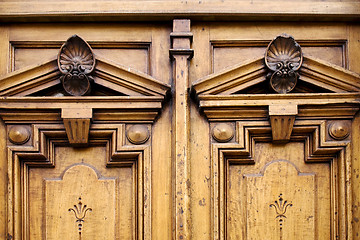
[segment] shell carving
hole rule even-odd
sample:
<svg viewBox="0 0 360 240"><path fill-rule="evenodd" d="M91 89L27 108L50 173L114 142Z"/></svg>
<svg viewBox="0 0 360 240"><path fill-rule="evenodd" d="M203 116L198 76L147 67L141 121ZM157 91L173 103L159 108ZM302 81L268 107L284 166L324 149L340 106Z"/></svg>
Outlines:
<svg viewBox="0 0 360 240"><path fill-rule="evenodd" d="M273 72L270 78L270 85L276 92L281 93L287 93L291 91L295 88L297 82L298 76L297 70L301 67L303 60L302 51L300 45L295 41L293 37L285 34L278 36L273 40L270 43L267 48L265 55L265 63L268 68Z"/></svg>
<svg viewBox="0 0 360 240"><path fill-rule="evenodd" d="M60 50L58 57L58 66L60 71L63 75L60 79L63 85L65 91L69 94L75 96L81 96L89 93L91 89L91 83L93 80L89 74L94 70L95 64L95 60L93 52L89 44L77 35L73 35L63 44Z"/></svg>

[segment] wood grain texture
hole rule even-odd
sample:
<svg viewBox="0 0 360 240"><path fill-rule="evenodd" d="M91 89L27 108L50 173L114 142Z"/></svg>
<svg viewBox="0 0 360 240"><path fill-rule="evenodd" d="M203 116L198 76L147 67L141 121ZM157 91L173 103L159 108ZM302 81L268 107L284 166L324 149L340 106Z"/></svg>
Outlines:
<svg viewBox="0 0 360 240"><path fill-rule="evenodd" d="M190 31L190 20L186 19L180 19L173 22L172 43L172 47L170 50L170 54L174 61L174 70L173 74L174 78L174 102L173 123L172 128L174 132L173 137L174 148L173 153L174 162L173 165L173 175L174 173L173 185L175 189L173 202L174 206L174 233L173 237L176 239L186 239L191 238L191 233L190 229L191 224L190 213L190 163L189 159L190 143L189 138L190 134L189 101L189 94L188 90L189 84L189 59L191 59L193 52L190 46L192 38L192 34Z"/></svg>
<svg viewBox="0 0 360 240"><path fill-rule="evenodd" d="M87 20L91 17L105 20L111 18L134 20L135 19L166 19L170 20L177 16L185 16L203 20L214 19L219 20L229 18L234 20L239 19L261 19L272 18L276 17L284 19L307 17L310 19L320 19L324 17L330 20L338 20L357 19L359 16L359 3L354 1L350 2L305 2L307 1L296 2L296 9L291 1L280 1L266 2L266 4L262 1L242 1L240 5L237 1L225 1L216 0L214 1L191 1L187 2L177 1L173 1L169 4L164 4L164 1L95 1L90 4L70 4L66 1L55 2L32 2L30 6L25 2L2 2L0 6L1 11L0 15L3 20L8 21L19 19L21 16L24 20L24 15L28 18L35 17L39 20L46 18L52 20L55 16L59 20L69 20L80 19ZM161 17L156 15L161 13ZM281 8L278 7L281 3Z"/></svg>
<svg viewBox="0 0 360 240"><path fill-rule="evenodd" d="M25 239L60 238L79 239L80 234L85 239L209 239L358 239L359 211L359 128L360 80L358 68L359 42L358 23L337 23L324 21L356 18L358 4L350 1L272 1L257 1L250 7L246 1L209 1L168 4L163 1L93 1L89 5L81 4L69 10L70 1L62 1L50 6L47 1L32 1L24 20L51 21L57 16L59 22L23 24L9 24L1 27L0 48L5 51L1 58L3 74L0 78L0 215L0 238ZM63 42L74 34L79 34L93 48L96 62L93 74L96 90L89 96L59 96L60 74L56 64L56 55ZM283 32L291 34L304 50L304 60L294 93L280 94L269 89L264 60L266 47L272 39ZM74 123L87 119L88 144L79 148L70 144L65 125L66 119ZM26 143L8 140L9 132L14 125L29 129L30 137ZM297 13L307 22L276 22L277 17L288 20ZM1 1L0 6L23 7L26 1ZM83 218L72 211L81 203L87 211ZM113 4L118 7L128 3L125 9L99 13ZM8 16L0 21L21 20L10 11ZM259 16L266 13L255 22L233 22ZM282 118L291 118L290 124L274 124L275 118L281 123ZM127 135L133 126L141 126L140 131L134 130L134 138ZM100 21L95 23L68 22L74 19ZM181 11L190 17L172 21ZM63 11L54 12L55 5L67 4ZM349 4L353 9L347 13L340 7ZM161 22L129 22L135 21L161 19ZM34 7L41 5L45 8L36 14ZM320 9L320 4L339 8ZM138 6L137 12L122 12ZM73 131L76 140L84 136ZM189 18L209 21L191 22ZM308 22L315 18L325 22ZM299 9L288 7L299 3ZM128 22L115 22L126 17ZM283 9L271 8L283 4ZM162 9L163 15L153 15ZM227 17L227 22L216 21ZM157 6L150 11L147 6ZM217 125L218 132L212 136ZM44 14L49 9L47 20ZM105 19L113 20L104 24Z"/></svg>

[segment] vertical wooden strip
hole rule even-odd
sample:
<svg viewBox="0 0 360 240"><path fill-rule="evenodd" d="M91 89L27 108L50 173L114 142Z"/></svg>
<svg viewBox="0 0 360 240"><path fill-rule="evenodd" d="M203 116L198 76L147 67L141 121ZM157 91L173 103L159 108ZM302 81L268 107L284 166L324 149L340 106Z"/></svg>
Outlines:
<svg viewBox="0 0 360 240"><path fill-rule="evenodd" d="M171 137L172 136L171 129L172 124L171 119L170 105L167 101L164 105L160 116L153 125L151 138L152 142L152 146L151 155L152 153L151 164L152 181L151 188L151 212L152 216L151 221L152 225L151 234L151 239L171 239L172 229L171 230L172 198L171 192L172 188L171 169L172 164L171 157L172 152ZM150 56L151 54L151 75L155 78L160 80L167 84L171 84L171 62L166 57L170 48L169 34L172 30L172 26L167 23L165 27L159 29L159 25L153 26L152 30Z"/></svg>
<svg viewBox="0 0 360 240"><path fill-rule="evenodd" d="M4 159L0 162L0 217L0 239L6 239L5 236L6 232L7 220L7 208L6 210L8 199L6 198L7 194L8 181L11 181L11 179L7 180L7 161L5 160L7 155L6 146L6 137L2 137L0 140L0 159ZM2 136L6 136L6 127L3 121L1 119L0 122L0 135Z"/></svg>
<svg viewBox="0 0 360 240"><path fill-rule="evenodd" d="M358 240L360 239L360 180L360 130L359 126L360 122L360 114L358 113L355 117L352 124L352 141L351 150L352 158L351 167L352 171L351 175L352 193L352 207L351 205L352 217L351 221L352 225L352 235L349 234L349 238L353 237L353 239ZM348 48L348 56L349 70L360 73L360 66L359 62L360 50L360 25L350 25L348 28L349 33Z"/></svg>
<svg viewBox="0 0 360 240"><path fill-rule="evenodd" d="M353 239L358 240L360 239L360 190L359 192L360 186L360 130L360 115L358 112L353 121L352 128L352 147L351 145L352 153L352 190L352 222L353 236L352 234Z"/></svg>
<svg viewBox="0 0 360 240"><path fill-rule="evenodd" d="M360 74L360 66L359 62L360 50L360 26L358 25L352 25L348 27L349 34L348 47L348 55L349 57L348 62L349 70L357 73Z"/></svg>
<svg viewBox="0 0 360 240"><path fill-rule="evenodd" d="M191 199L190 203L191 211L191 235L192 239L211 239L211 220L204 220L210 218L211 206L211 169L203 166L210 166L211 162L210 163L209 128L209 123L205 117L198 111L198 108L195 102L191 101L190 104L190 115L191 123L190 127L191 131L190 140L191 146L190 153ZM196 53L196 57L191 60L189 78L190 83L207 75L210 74L210 52L209 29L206 23L202 22L192 23L191 30L194 36L192 47Z"/></svg>
<svg viewBox="0 0 360 240"><path fill-rule="evenodd" d="M190 205L189 192L190 188L189 169L189 133L190 129L189 106L189 95L188 91L189 85L189 67L188 62L194 52L190 48L190 44L192 37L190 30L190 20L177 19L173 21L173 31L170 35L172 39L172 49L170 49L170 54L174 61L174 78L173 111L173 140L174 144L173 155L174 163L173 161L174 187L174 217L175 239L191 239L190 232Z"/></svg>
<svg viewBox="0 0 360 240"><path fill-rule="evenodd" d="M8 27L0 27L0 53L1 51L0 60L0 76L5 74L9 72L9 67L11 62L10 59L10 51L11 45L9 39L9 31Z"/></svg>

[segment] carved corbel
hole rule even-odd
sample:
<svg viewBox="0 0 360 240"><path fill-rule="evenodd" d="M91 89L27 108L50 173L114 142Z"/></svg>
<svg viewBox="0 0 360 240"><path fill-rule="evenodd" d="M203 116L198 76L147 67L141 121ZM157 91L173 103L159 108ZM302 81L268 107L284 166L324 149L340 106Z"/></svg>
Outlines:
<svg viewBox="0 0 360 240"><path fill-rule="evenodd" d="M293 104L288 104L290 105L269 105L269 113L272 132L272 139L274 143L284 143L289 142L292 131L295 120L295 116L298 114L298 110L297 105Z"/></svg>
<svg viewBox="0 0 360 240"><path fill-rule="evenodd" d="M62 117L68 139L70 144L75 147L82 146L86 146L88 143L89 135L90 123L92 116L92 108L88 109L84 108L85 109L62 109L61 117Z"/></svg>

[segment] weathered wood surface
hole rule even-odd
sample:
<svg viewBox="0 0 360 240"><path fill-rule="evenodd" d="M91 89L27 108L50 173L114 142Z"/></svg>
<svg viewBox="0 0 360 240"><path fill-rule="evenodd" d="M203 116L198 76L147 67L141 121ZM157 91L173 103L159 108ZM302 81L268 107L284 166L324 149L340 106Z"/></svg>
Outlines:
<svg viewBox="0 0 360 240"><path fill-rule="evenodd" d="M171 23L96 23L7 24L0 28L0 88L0 227L0 239L58 239L62 237L73 239L222 239L360 239L359 146L360 67L358 60L360 45L359 27L357 23L307 22L195 22L188 19L178 19ZM75 33L90 45L96 62L90 80L91 90L84 92L84 96L70 96L59 78L67 74L58 70L57 57L63 43ZM304 56L295 86L287 93L277 92L269 86L269 79L278 69L269 70L263 59L270 40L283 33L291 34L300 45ZM198 15L193 8L189 16L204 16L213 11L223 16L230 16L230 8L222 14L218 8L223 2L203 3L205 7ZM321 4L354 7L347 16L355 16L357 3L329 1ZM150 6L155 1L129 2L128 9L139 5ZM20 6L26 2L3 1L0 6ZM150 16L140 11L127 16ZM240 16L240 7L234 5L235 16ZM340 16L342 8L333 16L329 7L329 17ZM58 11L63 18L74 13ZM48 3L36 1L34 6L44 4L44 12ZM299 2L299 10L311 3ZM287 2L281 14L287 15ZM75 56L70 65L76 65L78 60ZM320 2L311 2L315 10ZM174 16L170 10L163 17ZM75 212L80 205L84 212ZM97 13L88 13L95 18Z"/></svg>
<svg viewBox="0 0 360 240"><path fill-rule="evenodd" d="M129 1L91 1L87 3L83 1L59 1L55 2L51 1L17 1L8 0L0 2L0 21L25 21L29 19L37 21L49 21L90 20L137 20L166 20L170 21L175 17L187 17L196 20L214 21L215 20L263 20L278 19L294 21L306 18L320 21L327 20L346 21L359 19L360 15L360 5L356 0L340 1L295 1L265 1L261 0L247 1L223 1L219 0L203 1L182 1L178 0L167 1L163 0Z"/></svg>

